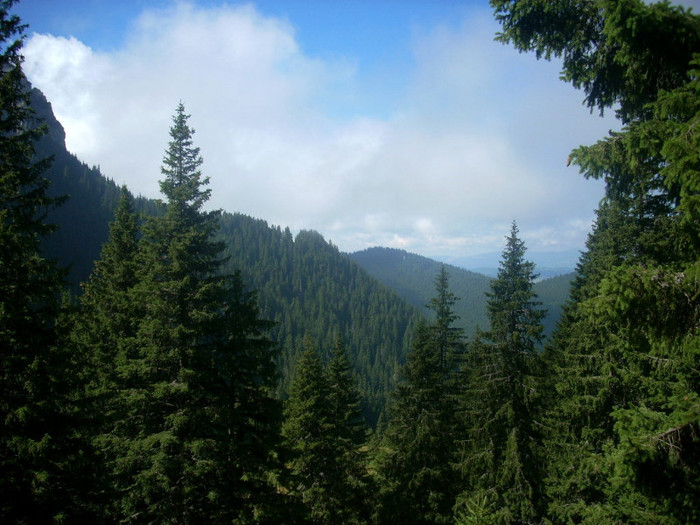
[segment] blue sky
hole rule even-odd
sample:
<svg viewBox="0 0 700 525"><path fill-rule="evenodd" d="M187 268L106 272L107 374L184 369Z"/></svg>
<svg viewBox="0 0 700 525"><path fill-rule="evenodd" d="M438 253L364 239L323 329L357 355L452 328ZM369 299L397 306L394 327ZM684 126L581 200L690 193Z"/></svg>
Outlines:
<svg viewBox="0 0 700 525"><path fill-rule="evenodd" d="M582 94L558 80L558 64L541 61L492 40L498 27L486 2L428 1L262 1L249 3L209 1L22 0L15 10L29 26L24 67L31 81L47 95L66 130L68 148L89 164L99 165L105 175L141 194L157 197L161 162L173 110L181 99L185 104L212 183L212 207L245 213L284 227L316 230L347 252L378 245L395 247L447 261L476 254L500 251L512 220L517 220L526 245L533 251L581 250L603 191L600 183L585 180L565 162L572 147L593 142L618 125L611 117L601 118L581 105Z"/></svg>

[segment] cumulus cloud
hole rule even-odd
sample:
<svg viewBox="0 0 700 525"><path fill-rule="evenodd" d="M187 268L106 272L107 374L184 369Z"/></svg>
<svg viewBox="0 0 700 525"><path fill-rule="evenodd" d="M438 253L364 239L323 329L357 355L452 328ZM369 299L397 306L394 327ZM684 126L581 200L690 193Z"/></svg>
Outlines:
<svg viewBox="0 0 700 525"><path fill-rule="evenodd" d="M486 13L472 12L459 26L427 28L414 34L414 68L393 116L345 116L331 107L348 98L347 86L360 86L361 65L352 60L325 61L309 56L300 48L291 22L264 16L251 5L201 8L182 2L166 9L145 11L134 23L122 50L99 54L75 39L33 34L25 46L25 68L31 81L47 95L67 132L68 147L87 163L100 165L104 173L137 193L157 197L161 160L174 107L182 99L189 113L211 182L213 207L246 213L286 227L317 229L347 252L373 245L395 246L431 256L452 256L499 250L512 218L518 219L527 244L550 249L578 248L584 240L601 188L564 168L569 149L593 140L605 133L605 125L579 105L580 95L557 81L556 66L540 63L492 41L496 26Z"/></svg>

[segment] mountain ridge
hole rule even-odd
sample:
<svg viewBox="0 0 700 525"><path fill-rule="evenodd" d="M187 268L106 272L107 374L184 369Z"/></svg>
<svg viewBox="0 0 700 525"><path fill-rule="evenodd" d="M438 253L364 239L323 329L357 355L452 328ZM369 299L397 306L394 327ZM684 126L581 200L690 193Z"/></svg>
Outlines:
<svg viewBox="0 0 700 525"><path fill-rule="evenodd" d="M528 251L528 260L535 263L540 279L544 279L575 272L581 250L572 249L559 251ZM464 256L437 258L455 266L492 277L496 276L501 256L501 252L491 252L470 256Z"/></svg>
<svg viewBox="0 0 700 525"><path fill-rule="evenodd" d="M312 230L304 230L293 236L289 230L243 214L223 211L220 234L226 243L227 271L241 271L246 284L257 293L262 315L276 322L270 335L278 342L280 379L278 394L284 397L307 335L311 337L326 358L337 336L343 338L353 359L368 419L374 423L385 406L400 365L404 362L416 324L427 312L425 307L434 291L434 280L441 263L425 257L389 248L377 248L378 252L393 255L395 276L398 261L407 259L414 268L412 278L388 282L357 261L362 255L342 253L319 233ZM68 269L68 279L75 294L80 293L79 283L86 281L105 241L120 194L119 186L101 173L98 167L89 167L66 149L64 131L43 94L35 88L32 92L32 105L48 125L48 133L37 146L38 155L55 157L53 164L46 174L51 181L50 194L71 196L66 203L49 213L49 220L61 227L42 244L46 253ZM468 336L478 327L486 328L485 294L491 281L488 277L450 265L450 272L459 276L451 282L462 308L466 306L468 314L457 312L461 316ZM157 214L162 207L156 200L136 197L136 209L144 216ZM364 251L372 255L372 248Z"/></svg>
<svg viewBox="0 0 700 525"><path fill-rule="evenodd" d="M368 420L373 424L385 406L399 367L405 360L415 326L422 316L418 310L351 261L317 232L301 231L294 238L290 231L243 214L222 212L219 235L225 242L226 272L240 271L248 288L256 292L262 317L276 321L270 335L279 346L279 397L285 396L306 336L310 336L325 358L329 355L337 337L342 338L352 359ZM43 254L68 269L66 278L74 295L82 292L79 284L87 280L108 236L109 226L120 197L120 187L102 174L98 167L89 167L66 149L63 128L53 114L50 103L38 89L32 89L31 98L36 114L48 124L48 132L37 145L36 152L39 158L53 156L53 163L44 175L50 181L49 194L70 196L63 205L49 211L47 221L60 227L42 242ZM162 206L157 200L136 197L136 211L143 217L160 213Z"/></svg>
<svg viewBox="0 0 700 525"><path fill-rule="evenodd" d="M486 313L487 294L490 290L492 277L396 248L372 247L347 255L379 280L394 290L411 304L428 314L427 306L434 290L434 280L441 266L445 266L450 280L450 289L458 299L454 307L455 312L458 316L457 325L463 329L469 338L478 329L488 329L488 321ZM543 306L549 311L544 323L546 336L552 333L561 314L561 308L568 298L569 286L574 276L573 272L540 280L534 284L534 290Z"/></svg>

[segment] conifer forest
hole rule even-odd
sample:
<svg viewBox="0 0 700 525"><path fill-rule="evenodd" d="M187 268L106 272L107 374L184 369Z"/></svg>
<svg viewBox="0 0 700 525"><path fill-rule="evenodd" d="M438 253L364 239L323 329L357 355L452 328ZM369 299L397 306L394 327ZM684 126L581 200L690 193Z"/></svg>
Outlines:
<svg viewBox="0 0 700 525"><path fill-rule="evenodd" d="M700 16L685 7L636 0L489 0L501 32L495 37L511 50L562 61L561 80L580 92L591 111L615 113L621 129L570 152L569 160L585 178L601 180L606 190L573 277L555 282L566 288L562 304L540 298L541 284L515 220L504 234L498 275L456 295L452 269L442 264L431 274L427 301L418 296L417 274L387 275L383 284L360 264L376 253L345 255L315 231L293 232L244 215L207 209L209 179L185 105L175 105L169 130L164 128L159 201L136 197L66 151L62 129L43 94L29 84L23 72L24 23L11 11L17 0L0 0L0 522L10 524L78 523L237 524L700 524Z"/></svg>

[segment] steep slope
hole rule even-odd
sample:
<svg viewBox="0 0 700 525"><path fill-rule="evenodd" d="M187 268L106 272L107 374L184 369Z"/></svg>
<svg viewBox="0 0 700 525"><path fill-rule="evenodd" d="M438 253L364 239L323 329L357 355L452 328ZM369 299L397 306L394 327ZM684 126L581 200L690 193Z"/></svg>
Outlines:
<svg viewBox="0 0 700 525"><path fill-rule="evenodd" d="M116 183L102 175L98 167L89 167L66 149L64 130L53 114L51 105L39 90L31 89L31 104L38 116L44 120L48 127L48 132L37 145L37 154L39 158L53 157L53 163L44 175L51 181L48 193L53 196L68 196L67 202L49 213L48 221L61 226L54 234L44 240L43 247L46 253L59 261L60 265L69 269L67 278L74 291L80 290L78 284L86 280L92 270L93 262L99 255L102 245L108 238L108 227L120 196L120 190ZM137 198L135 203L139 212L154 214L157 209L157 202L143 198Z"/></svg>
<svg viewBox="0 0 700 525"><path fill-rule="evenodd" d="M426 307L435 291L434 279L443 263L398 249L375 247L350 254L350 258L387 286L393 289L413 305L427 313ZM449 278L450 289L459 299L455 305L455 312L459 317L457 324L464 329L467 335L471 335L477 327L487 328L485 292L489 290L491 278L450 265L445 265Z"/></svg>
<svg viewBox="0 0 700 525"><path fill-rule="evenodd" d="M265 221L238 214L222 213L220 234L227 244L228 271L241 271L245 282L257 292L263 317L277 321L272 336L280 345L280 395L285 395L301 349L303 336L308 333L326 356L332 348L336 336L342 337L354 361L367 414L373 422L383 408L399 364L403 362L414 327L421 314L394 292L377 281L315 232L302 232L294 239L289 230L269 226ZM86 280L108 234L108 226L119 198L119 189L114 182L105 178L97 168L87 166L66 150L64 131L52 113L50 105L38 90L32 90L32 102L35 110L48 124L49 132L37 149L40 156L54 156L53 165L46 175L51 181L50 191L54 195L69 195L69 201L50 213L49 221L61 226L43 245L45 253L70 269L68 277L73 290L79 293L78 283ZM159 208L157 201L139 198L136 203L137 211L147 214L156 214Z"/></svg>
<svg viewBox="0 0 700 525"><path fill-rule="evenodd" d="M303 338L307 333L317 343L323 356L327 358L337 335L341 336L354 359L361 390L369 413L373 420L382 409L399 365L405 358L405 352L420 314L397 294L381 284L316 232L303 230L294 239L289 229L268 226L266 222L238 214L225 214L222 218L222 233L229 244L230 268L241 270L245 282L258 291L262 314L277 322L272 334L281 346L280 367L281 374L280 393L286 394L299 356L303 350Z"/></svg>
<svg viewBox="0 0 700 525"><path fill-rule="evenodd" d="M68 279L72 285L85 280L91 271L92 263L99 255L101 245L106 241L108 232L108 222L112 220L113 212L119 197L119 191L116 184L102 176L97 167L90 168L66 150L64 130L53 114L50 104L39 90L33 89L31 93L31 103L36 113L48 124L48 132L37 145L37 155L42 158L52 156L53 163L45 175L51 182L49 193L53 196L68 196L68 200L60 207L50 212L47 220L60 226L54 234L44 240L43 247L46 252L58 260L61 265L69 269Z"/></svg>
<svg viewBox="0 0 700 525"><path fill-rule="evenodd" d="M426 306L434 292L434 279L443 263L398 249L375 247L350 254L350 258L383 283L394 290L414 306L427 312ZM477 327L488 330L488 322L486 314L486 294L490 289L490 277L449 265L445 265L450 278L450 289L459 299L455 305L455 313L459 316L458 325L464 329L467 336L472 335ZM574 274L568 274L543 280L535 284L534 289L539 299L548 310L548 314L543 322L547 336L552 332L561 314L561 307L569 296L569 286Z"/></svg>
<svg viewBox="0 0 700 525"><path fill-rule="evenodd" d="M548 315L543 321L546 336L552 334L561 316L563 305L568 301L570 293L570 288L576 273L569 273L567 274L553 277L536 282L533 288L538 295L538 299L548 311Z"/></svg>

